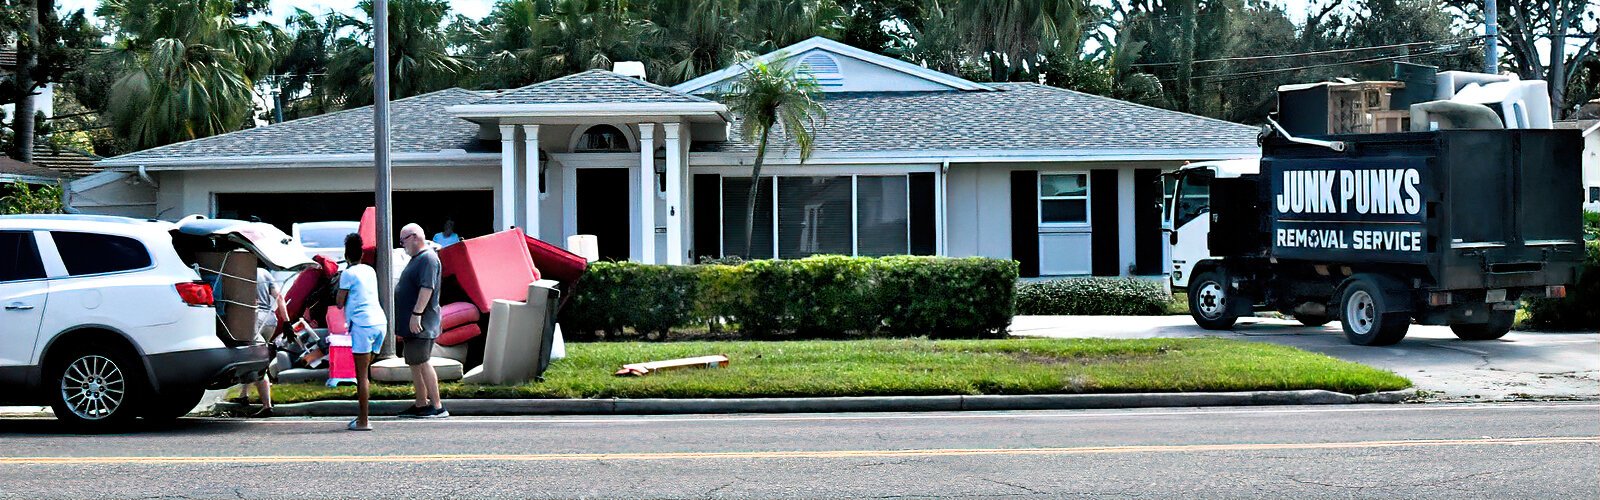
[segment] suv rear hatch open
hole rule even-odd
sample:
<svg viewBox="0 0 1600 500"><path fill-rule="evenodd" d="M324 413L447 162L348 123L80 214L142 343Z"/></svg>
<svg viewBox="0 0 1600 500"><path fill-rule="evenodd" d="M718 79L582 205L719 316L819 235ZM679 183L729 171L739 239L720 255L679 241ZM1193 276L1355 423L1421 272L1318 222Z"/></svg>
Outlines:
<svg viewBox="0 0 1600 500"><path fill-rule="evenodd" d="M270 224L224 219L211 219L198 216L192 216L179 221L171 231L175 250L212 288L219 314L217 335L231 345L255 342L256 299L256 269L258 265L270 271L300 271L317 265L307 256L306 251L286 234Z"/></svg>

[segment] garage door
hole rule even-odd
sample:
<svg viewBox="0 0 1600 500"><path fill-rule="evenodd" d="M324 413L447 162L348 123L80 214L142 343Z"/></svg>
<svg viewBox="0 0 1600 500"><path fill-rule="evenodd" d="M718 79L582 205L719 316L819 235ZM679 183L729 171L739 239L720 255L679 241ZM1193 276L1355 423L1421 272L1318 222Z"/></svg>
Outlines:
<svg viewBox="0 0 1600 500"><path fill-rule="evenodd" d="M342 193L216 193L216 217L223 218L249 219L253 217L279 227L287 233L292 223L359 219L365 208L373 205L374 195L369 192L346 192ZM446 219L454 220L457 232L464 237L479 236L493 231L493 192L489 190L476 191L403 191L394 193L393 219L395 230L408 223L419 223L430 235L438 231Z"/></svg>

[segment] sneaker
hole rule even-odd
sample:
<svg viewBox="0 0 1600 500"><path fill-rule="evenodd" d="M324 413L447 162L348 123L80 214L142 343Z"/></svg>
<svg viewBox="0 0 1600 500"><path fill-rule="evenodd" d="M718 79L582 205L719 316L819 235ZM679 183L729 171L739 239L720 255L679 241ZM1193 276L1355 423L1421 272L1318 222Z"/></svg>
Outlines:
<svg viewBox="0 0 1600 500"><path fill-rule="evenodd" d="M420 418L428 418L432 419L439 418L447 418L450 416L449 411L442 407L436 408L425 408L425 412L420 415Z"/></svg>
<svg viewBox="0 0 1600 500"><path fill-rule="evenodd" d="M401 418L422 418L427 416L432 412L432 408L428 406L411 406L399 413L397 416Z"/></svg>
<svg viewBox="0 0 1600 500"><path fill-rule="evenodd" d="M274 416L273 408L269 406L264 406L248 416L251 418L270 418Z"/></svg>

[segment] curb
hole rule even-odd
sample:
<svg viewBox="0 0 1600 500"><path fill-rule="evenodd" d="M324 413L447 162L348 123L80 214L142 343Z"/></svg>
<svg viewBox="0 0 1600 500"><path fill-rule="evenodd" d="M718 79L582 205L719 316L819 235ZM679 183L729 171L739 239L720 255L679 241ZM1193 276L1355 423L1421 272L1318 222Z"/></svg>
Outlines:
<svg viewBox="0 0 1600 500"><path fill-rule="evenodd" d="M1415 391L1399 391L1354 395L1321 390L1239 392L1019 395L849 397L692 399L452 399L446 401L451 414L458 416L728 414L735 413L815 413L1043 410L1184 407L1400 403L1415 396ZM274 415L281 417L320 417L353 416L357 409L356 401L338 400L274 405ZM370 412L375 415L394 414L410 406L411 400L370 402ZM213 410L225 416L241 412L238 403L223 402L216 405Z"/></svg>

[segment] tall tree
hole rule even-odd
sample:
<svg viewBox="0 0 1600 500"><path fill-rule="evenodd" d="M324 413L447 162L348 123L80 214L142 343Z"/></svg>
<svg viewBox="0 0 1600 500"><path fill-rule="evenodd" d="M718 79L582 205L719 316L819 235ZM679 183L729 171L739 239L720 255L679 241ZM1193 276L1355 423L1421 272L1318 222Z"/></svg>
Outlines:
<svg viewBox="0 0 1600 500"><path fill-rule="evenodd" d="M977 55L989 66L991 81L1030 80L1038 73L1037 64L1051 52L1078 53L1088 28L1097 23L1101 16L1091 4L1084 0L998 0L979 2L957 2L949 6L952 15L948 17L962 34L968 52Z"/></svg>
<svg viewBox="0 0 1600 500"><path fill-rule="evenodd" d="M0 104L14 104L15 113L11 118L11 141L6 153L24 162L31 162L34 141L48 129L37 127L40 123L33 99L48 85L62 82L70 71L82 64L89 47L97 42L99 34L86 19L81 9L62 17L52 0L0 0L0 43L15 43L18 57L16 71L0 78Z"/></svg>
<svg viewBox="0 0 1600 500"><path fill-rule="evenodd" d="M230 0L200 0L181 5L157 0L106 0L96 12L115 29L116 41L111 51L101 57L112 58L118 71L107 102L115 133L137 150L236 130L251 125L254 93L253 83L269 71L275 55L271 40L275 27L266 23L250 24L233 16L237 4Z"/></svg>
<svg viewBox="0 0 1600 500"><path fill-rule="evenodd" d="M1504 60L1522 79L1540 79L1549 82L1553 108L1558 119L1569 113L1590 96L1566 92L1572 84L1582 82L1585 61L1599 60L1600 36L1600 4L1592 0L1498 0L1497 5L1500 39L1505 50ZM1458 10L1472 27L1483 25L1482 2L1474 0L1443 0L1446 4ZM1547 49L1541 52L1541 45Z"/></svg>
<svg viewBox="0 0 1600 500"><path fill-rule="evenodd" d="M818 121L825 118L825 111L819 102L821 89L814 79L800 71L780 54L769 62L758 59L747 60L743 74L730 86L729 93L719 97L739 119L741 136L744 140L757 139L757 148L752 168L750 193L746 215L744 256L751 256L753 230L762 169L768 149L772 132L777 129L798 149L798 156L802 163L810 158L814 143L814 131Z"/></svg>
<svg viewBox="0 0 1600 500"><path fill-rule="evenodd" d="M442 0L389 0L389 49L391 74L390 93L396 100L453 86L470 69L465 63L448 52L446 35L443 24L450 11L449 4ZM364 0L358 5L365 17L345 17L340 31L350 33L338 39L324 79L328 92L346 108L370 105L373 99L372 0Z"/></svg>
<svg viewBox="0 0 1600 500"><path fill-rule="evenodd" d="M328 112L340 109L342 93L329 92L327 87L319 84L327 73L340 40L340 29L351 24L346 15L331 10L320 15L296 8L283 22L289 36L279 37L275 41L278 57L267 83L274 89L273 107L280 108L285 120ZM297 96L300 100L291 103Z"/></svg>

